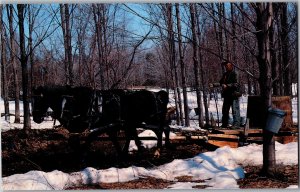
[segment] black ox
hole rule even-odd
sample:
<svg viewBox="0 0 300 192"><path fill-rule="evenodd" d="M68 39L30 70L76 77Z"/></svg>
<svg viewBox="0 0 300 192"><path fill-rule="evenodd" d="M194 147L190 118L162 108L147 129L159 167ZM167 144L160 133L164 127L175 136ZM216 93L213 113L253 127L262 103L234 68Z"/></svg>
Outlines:
<svg viewBox="0 0 300 192"><path fill-rule="evenodd" d="M66 123L62 118L62 105L64 98L64 96L70 95L71 87L67 86L41 87L41 86L37 88L33 88L32 93L32 114L34 122L39 123L43 122L45 117L47 116L47 111L50 107L53 111L52 116L53 118L58 120L61 124L61 125L65 125Z"/></svg>
<svg viewBox="0 0 300 192"><path fill-rule="evenodd" d="M40 87L33 90L32 112L34 121L38 123L42 122L49 106L53 111L53 118L58 119L63 127L67 128L71 132L80 132L88 130L89 134L87 142L88 144L97 136L102 133L107 133L119 153L126 152L127 154L131 138L134 139L139 150L142 148L140 140L138 137L136 128L141 127L153 130L157 136L157 143L158 153L162 146L162 134L165 133L167 146L169 143L169 127L166 119L167 105L169 100L167 91L152 92L147 90L139 90L135 91L129 90L95 90L85 87ZM120 129L124 130L126 137L126 142L122 150L117 140L117 133Z"/></svg>

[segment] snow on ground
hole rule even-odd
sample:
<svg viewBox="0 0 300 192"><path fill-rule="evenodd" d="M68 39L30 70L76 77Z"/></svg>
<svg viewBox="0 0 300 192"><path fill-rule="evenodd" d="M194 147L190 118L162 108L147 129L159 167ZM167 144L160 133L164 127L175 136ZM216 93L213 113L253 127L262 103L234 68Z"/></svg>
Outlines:
<svg viewBox="0 0 300 192"><path fill-rule="evenodd" d="M168 187L168 189L192 189L192 186L199 185L203 185L208 186L207 189L238 189L237 180L243 178L245 174L242 167L248 165L262 165L262 145L251 144L251 145L238 148L223 147L211 152L202 153L192 158L186 159L176 159L169 163L150 169L132 166L127 168L112 168L100 170L88 167L81 171L70 173L64 173L58 170L46 173L41 171L31 171L24 174L17 174L2 178L3 190L62 190L68 187L80 186L84 184L110 183L119 182L125 182L147 177L153 177L172 181L176 181L176 177L185 176L191 176L193 180L197 180L197 182L178 182ZM298 142L289 143L284 145L276 142L276 160L277 164L292 165L298 163ZM199 183L199 180L204 181ZM290 186L291 188L296 186ZM288 158L286 158L288 153Z"/></svg>
<svg viewBox="0 0 300 192"><path fill-rule="evenodd" d="M1 127L1 132L3 132L12 129L22 129L23 127L23 118L21 117L21 124L17 123L14 123L15 117L10 115L9 122L4 120L4 117L1 117L0 123ZM31 121L31 124L33 129L52 129L53 127L53 123L54 123L50 117L46 118L45 117L45 121L43 123L39 124L35 123L32 119ZM9 101L9 104L10 114L15 114L15 102L13 101ZM4 107L3 100L4 99L0 98L0 112L3 113L4 113ZM20 102L20 113L22 117L23 114L23 104L21 100ZM57 123L58 125L58 122Z"/></svg>
<svg viewBox="0 0 300 192"><path fill-rule="evenodd" d="M2 190L62 190L68 187L109 182L109 183L118 182L124 182L147 177L155 177L172 181L176 181L176 177L185 176L191 176L196 182L178 182L167 187L169 189L191 189L196 185L205 185L209 189L238 189L237 180L243 178L245 174L242 167L249 165L262 165L262 145L250 144L251 145L237 148L223 147L211 152L202 153L192 158L186 159L176 159L171 162L151 169L147 169L133 166L119 169L114 167L107 169L99 170L89 167L77 172L70 173L66 173L56 170L51 172L31 171L24 174L17 174L2 178ZM298 164L298 143L296 142L285 144L276 143L276 160L277 164L290 165ZM222 99L218 97L217 106L214 100L210 100L209 110L216 120L217 118L216 111L217 107L221 119ZM1 131L18 128L22 128L22 124L17 124L13 123L14 119L12 115L10 122L4 121L4 117L1 117ZM32 121L32 128L37 129L52 128L54 121L46 121L41 124L37 124ZM247 97L243 96L240 100L241 116L246 116L247 104ZM292 101L293 113L293 117L294 123L298 121L297 114L298 101L295 97ZM196 106L196 97L192 92L189 96L190 101L189 105L192 109ZM157 143L154 141L141 141L146 148L154 147ZM156 136L152 131L146 130L139 135L141 136ZM176 127L180 129L200 129L194 120L192 126L188 128ZM14 103L10 101L10 113L14 113ZM130 151L137 149L133 141L130 144ZM0 100L0 111L3 112L3 100ZM195 113L193 109L189 116L195 117ZM290 187L290 189L298 188L297 184ZM23 111L21 102L21 115ZM172 132L171 137L176 136ZM170 106L175 105L171 103Z"/></svg>

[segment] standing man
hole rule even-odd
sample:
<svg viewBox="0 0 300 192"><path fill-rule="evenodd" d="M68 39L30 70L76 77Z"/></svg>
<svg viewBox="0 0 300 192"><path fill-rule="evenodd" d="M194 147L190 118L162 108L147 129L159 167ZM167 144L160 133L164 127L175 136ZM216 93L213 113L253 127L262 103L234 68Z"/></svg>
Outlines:
<svg viewBox="0 0 300 192"><path fill-rule="evenodd" d="M239 86L237 73L234 71L234 67L232 63L228 61L222 62L222 67L225 67L226 72L223 75L219 83L210 84L210 87L214 87L221 86L222 88L222 94L221 94L224 99L223 101L222 114L222 128L227 128L228 126L229 112L231 106L232 108L233 122L232 129L239 129L240 125L240 115L239 96L240 98L241 94L239 91Z"/></svg>

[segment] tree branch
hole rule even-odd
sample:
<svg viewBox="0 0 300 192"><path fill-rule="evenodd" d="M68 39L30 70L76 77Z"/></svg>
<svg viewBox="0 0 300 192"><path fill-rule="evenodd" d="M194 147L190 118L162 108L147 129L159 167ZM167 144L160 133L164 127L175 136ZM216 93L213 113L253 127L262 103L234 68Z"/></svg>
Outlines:
<svg viewBox="0 0 300 192"><path fill-rule="evenodd" d="M135 45L133 51L129 64L124 73L123 73L121 78L118 78L120 79L109 88L112 89L113 89L117 87L128 74L131 69L131 68L133 64L136 52L139 46L146 40L148 36L151 32L153 27L151 27L151 28L147 34Z"/></svg>

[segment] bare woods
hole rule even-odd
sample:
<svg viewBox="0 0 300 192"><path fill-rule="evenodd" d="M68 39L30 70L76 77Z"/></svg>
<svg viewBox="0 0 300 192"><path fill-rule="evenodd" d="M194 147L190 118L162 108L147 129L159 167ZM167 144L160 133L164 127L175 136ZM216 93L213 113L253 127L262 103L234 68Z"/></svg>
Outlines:
<svg viewBox="0 0 300 192"><path fill-rule="evenodd" d="M15 121L20 123L20 106L19 101L23 100L25 111L29 110L29 104L31 96L31 88L42 85L64 85L87 86L99 89L124 88L135 86L155 86L174 90L178 117L178 124L189 126L187 96L186 92L191 89L196 91L198 108L200 113L199 117L200 127L204 126L203 122L209 123L207 106L209 92L208 83L218 81L222 72L220 64L223 60L229 60L233 62L239 74L244 93L264 96L266 107L269 103L270 95L292 95L291 89L292 83L297 83L297 3L261 3L237 3L230 2L226 3L189 3L143 4L27 4L1 4L0 13L1 51L1 93L5 106L5 116L8 120L10 110L15 110ZM30 129L29 111L25 116L24 128ZM15 109L8 109L8 100L15 100Z"/></svg>

